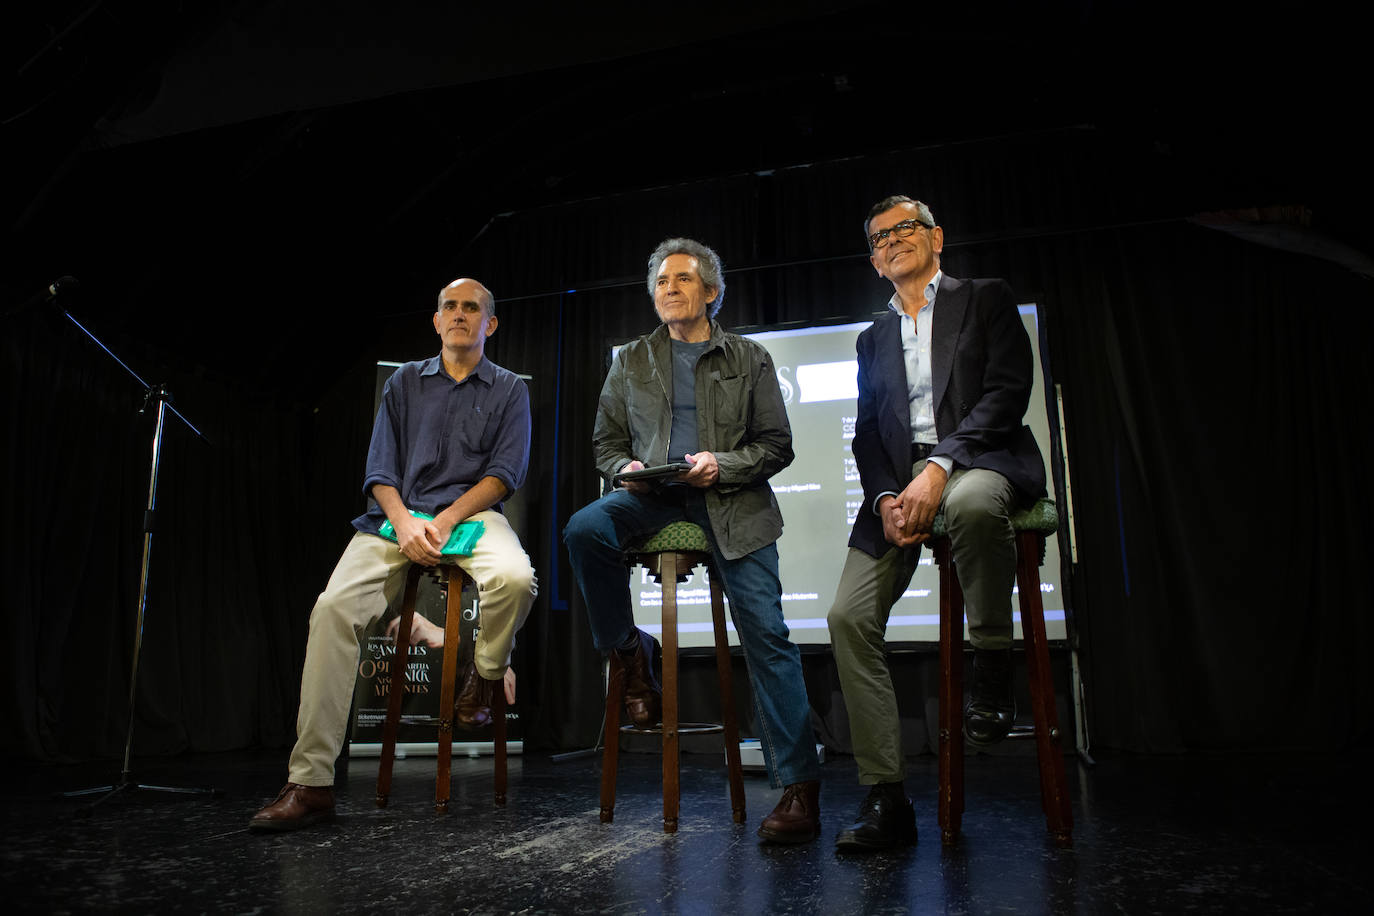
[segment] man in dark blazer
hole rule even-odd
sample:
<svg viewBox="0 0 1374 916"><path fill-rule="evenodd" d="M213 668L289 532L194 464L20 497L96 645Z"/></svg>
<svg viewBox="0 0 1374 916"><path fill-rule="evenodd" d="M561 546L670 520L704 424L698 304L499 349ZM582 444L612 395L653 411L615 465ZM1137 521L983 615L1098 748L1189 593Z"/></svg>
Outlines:
<svg viewBox="0 0 1374 916"><path fill-rule="evenodd" d="M925 203L896 195L876 203L865 222L872 266L894 285L888 311L858 337L858 406L853 448L865 495L852 529L846 561L828 623L849 717L861 784L872 786L855 823L836 837L840 849L884 848L916 841L914 812L903 785L904 765L896 700L884 655L885 631L890 609L908 586L937 511L944 512L961 581L975 656L970 696L965 708L965 732L972 746L986 746L1006 736L1015 714L1010 678L1012 629L1010 596L1015 573L1015 545L1008 514L1045 491L1044 463L1030 430L1022 423L1032 388L1032 353L1010 286L1000 279L957 280L939 270L944 235Z"/></svg>

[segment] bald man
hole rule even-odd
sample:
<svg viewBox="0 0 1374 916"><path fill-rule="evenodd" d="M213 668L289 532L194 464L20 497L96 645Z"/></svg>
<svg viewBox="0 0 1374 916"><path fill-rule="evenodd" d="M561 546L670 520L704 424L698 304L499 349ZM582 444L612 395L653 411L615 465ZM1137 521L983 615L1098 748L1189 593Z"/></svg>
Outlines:
<svg viewBox="0 0 1374 916"><path fill-rule="evenodd" d="M435 566L455 525L468 520L481 520L485 527L470 556L454 558L478 586L483 623L474 641L474 660L463 673L454 714L460 725L480 727L490 722L492 701L505 676L516 631L527 615L538 588L530 561L501 510L501 503L519 487L526 476L531 428L528 392L521 378L484 358L485 341L498 328L493 295L477 280L458 279L441 289L432 324L442 343L440 355L402 365L388 380L374 425L363 488L376 504L353 522L355 532L311 614L298 717L298 738L290 757L287 786L249 821L254 830L289 831L328 820L334 816L334 763L343 743L359 657L358 634L383 614L402 589L409 565ZM380 536L379 529L388 520L394 529L395 541Z"/></svg>

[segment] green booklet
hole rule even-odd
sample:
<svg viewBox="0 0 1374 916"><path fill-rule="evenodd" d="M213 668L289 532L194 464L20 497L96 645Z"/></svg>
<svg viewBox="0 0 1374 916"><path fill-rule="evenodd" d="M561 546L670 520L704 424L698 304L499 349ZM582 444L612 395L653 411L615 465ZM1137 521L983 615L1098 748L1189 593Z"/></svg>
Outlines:
<svg viewBox="0 0 1374 916"><path fill-rule="evenodd" d="M470 556L474 546L483 533L485 526L481 520L467 520L455 526L440 553L449 556ZM377 534L392 541L397 540L393 526L388 518L380 527ZM410 509L411 516L425 520L433 520L433 516Z"/></svg>

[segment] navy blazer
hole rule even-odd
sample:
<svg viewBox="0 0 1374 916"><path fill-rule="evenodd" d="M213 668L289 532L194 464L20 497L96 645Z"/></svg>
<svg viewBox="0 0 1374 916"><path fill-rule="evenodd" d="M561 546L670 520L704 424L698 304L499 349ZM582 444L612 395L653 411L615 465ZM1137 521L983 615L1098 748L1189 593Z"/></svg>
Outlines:
<svg viewBox="0 0 1374 916"><path fill-rule="evenodd" d="M1042 496L1046 491L1043 459L1030 430L1023 422L1033 384L1032 351L1010 286L1001 279L960 280L942 274L933 317L931 349L933 398L938 444L931 454L950 458L956 468L982 468L996 471L1009 479L1024 499ZM902 491L911 480L911 435L906 374L901 342L901 315L888 311L858 337L858 410L852 447L865 495L848 543L877 558L892 546L883 537L881 518L872 510L879 493Z"/></svg>

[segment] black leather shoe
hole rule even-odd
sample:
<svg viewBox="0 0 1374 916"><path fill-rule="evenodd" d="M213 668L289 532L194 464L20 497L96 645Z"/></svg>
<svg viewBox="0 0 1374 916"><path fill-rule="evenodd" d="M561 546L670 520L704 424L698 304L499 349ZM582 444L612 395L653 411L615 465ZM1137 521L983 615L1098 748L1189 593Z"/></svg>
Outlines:
<svg viewBox="0 0 1374 916"><path fill-rule="evenodd" d="M862 804L855 823L838 834L836 838L836 849L854 851L886 849L916 843L917 833L912 802L901 791L875 785Z"/></svg>
<svg viewBox="0 0 1374 916"><path fill-rule="evenodd" d="M480 676L473 663L469 662L464 669L461 688L455 702L454 716L458 724L469 729L481 728L490 724L493 718L492 707L494 703L496 689L503 689L503 682L489 680Z"/></svg>
<svg viewBox="0 0 1374 916"><path fill-rule="evenodd" d="M964 709L964 734L973 747L986 747L1001 741L1007 736L1015 720L1016 710L1012 680L1011 649L1003 650L987 650L975 649L972 680L969 698Z"/></svg>
<svg viewBox="0 0 1374 916"><path fill-rule="evenodd" d="M662 654L657 639L638 629L638 643L633 654L619 653L625 672L624 705L626 713L636 727L645 728L651 727L661 720L662 706L661 688L654 674L653 660Z"/></svg>

